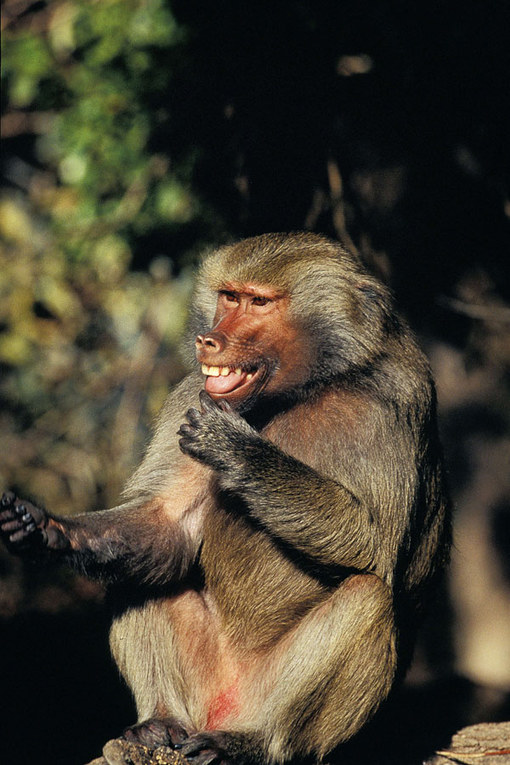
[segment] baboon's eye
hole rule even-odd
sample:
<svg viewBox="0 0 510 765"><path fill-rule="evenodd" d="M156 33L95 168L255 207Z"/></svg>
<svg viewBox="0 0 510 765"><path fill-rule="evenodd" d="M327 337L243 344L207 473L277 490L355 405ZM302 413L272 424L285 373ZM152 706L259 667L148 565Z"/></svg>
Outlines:
<svg viewBox="0 0 510 765"><path fill-rule="evenodd" d="M221 296L228 302L235 303L233 302L238 303L239 299L236 293L231 291L224 290L220 291L220 296Z"/></svg>

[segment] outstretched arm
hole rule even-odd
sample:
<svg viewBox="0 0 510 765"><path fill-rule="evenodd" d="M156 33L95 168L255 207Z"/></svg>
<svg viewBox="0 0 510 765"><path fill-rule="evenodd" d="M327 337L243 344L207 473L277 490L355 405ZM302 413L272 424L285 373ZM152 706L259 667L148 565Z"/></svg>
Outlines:
<svg viewBox="0 0 510 765"><path fill-rule="evenodd" d="M40 558L54 559L68 564L81 573L108 581L134 579L150 584L182 580L188 573L196 558L200 542L199 524L186 523L187 506L200 504L200 483L190 474L188 461L179 453L175 435L180 422L179 412L185 411L191 396L197 395L201 381L199 374L187 378L169 394L160 423L143 461L130 481L124 494L126 502L116 508L69 517L57 517L31 502L18 498L11 492L5 493L0 501L0 536L12 553Z"/></svg>
<svg viewBox="0 0 510 765"><path fill-rule="evenodd" d="M31 557L52 558L68 564L80 573L109 581L117 581L134 578L148 585L180 580L186 575L196 556L197 544L176 522L170 522L164 515L163 509L154 501L143 507L121 506L114 509L80 515L73 518L56 517L31 502L20 499L13 492L6 492L0 502L0 535L11 552Z"/></svg>

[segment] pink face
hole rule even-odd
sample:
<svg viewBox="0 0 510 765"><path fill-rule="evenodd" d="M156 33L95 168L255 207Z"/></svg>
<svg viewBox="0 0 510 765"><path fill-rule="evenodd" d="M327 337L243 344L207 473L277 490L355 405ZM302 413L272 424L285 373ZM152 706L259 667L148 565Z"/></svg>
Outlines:
<svg viewBox="0 0 510 765"><path fill-rule="evenodd" d="M288 319L289 298L267 286L230 284L218 291L218 301L212 329L196 338L196 353L206 379L205 390L214 398L224 398L235 404L263 389L275 392L299 381L303 374L303 344Z"/></svg>

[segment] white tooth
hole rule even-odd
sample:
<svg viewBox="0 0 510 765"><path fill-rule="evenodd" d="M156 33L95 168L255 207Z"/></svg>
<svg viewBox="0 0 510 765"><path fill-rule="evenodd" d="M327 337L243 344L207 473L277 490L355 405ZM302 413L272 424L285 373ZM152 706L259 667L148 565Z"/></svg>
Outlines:
<svg viewBox="0 0 510 765"><path fill-rule="evenodd" d="M235 374L240 375L242 374L242 372L241 368L236 368L235 370Z"/></svg>
<svg viewBox="0 0 510 765"><path fill-rule="evenodd" d="M208 366L204 364L202 364L201 367L201 371L203 375L208 375Z"/></svg>
<svg viewBox="0 0 510 765"><path fill-rule="evenodd" d="M210 366L208 369L208 374L209 376L213 376L215 377L220 376L220 371L219 367L214 366Z"/></svg>
<svg viewBox="0 0 510 765"><path fill-rule="evenodd" d="M228 367L221 367L220 370L220 375L223 376L227 376L230 372L230 368Z"/></svg>
<svg viewBox="0 0 510 765"><path fill-rule="evenodd" d="M249 380L253 377L253 373L248 373L247 376L247 378L245 379Z"/></svg>

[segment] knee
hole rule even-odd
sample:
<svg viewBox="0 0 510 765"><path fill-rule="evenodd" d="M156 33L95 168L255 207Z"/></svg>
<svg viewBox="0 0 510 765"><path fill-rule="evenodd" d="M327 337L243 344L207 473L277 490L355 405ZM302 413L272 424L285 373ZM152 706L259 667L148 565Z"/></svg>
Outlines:
<svg viewBox="0 0 510 765"><path fill-rule="evenodd" d="M346 579L339 588L339 595L344 599L357 603L365 608L371 605L375 608L381 608L385 610L392 607L393 603L392 594L389 586L378 576L374 574L355 574Z"/></svg>

